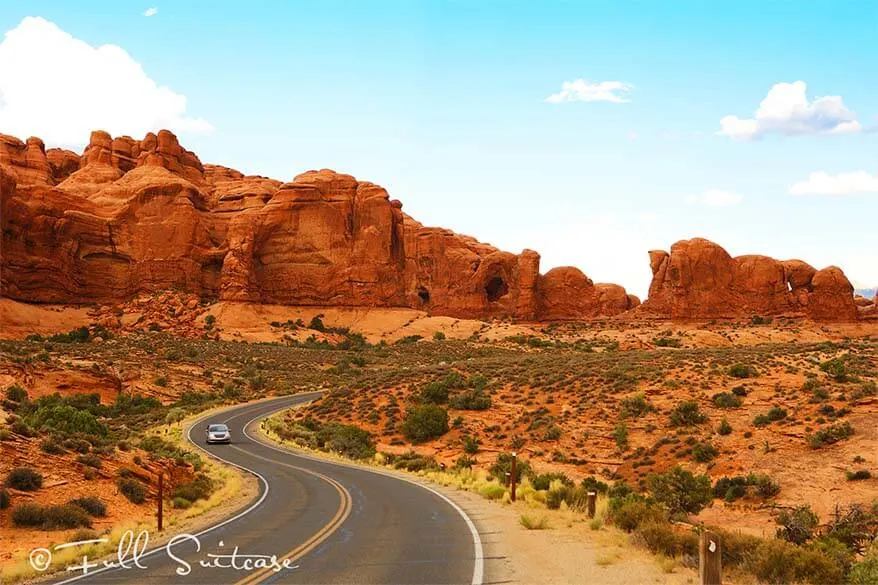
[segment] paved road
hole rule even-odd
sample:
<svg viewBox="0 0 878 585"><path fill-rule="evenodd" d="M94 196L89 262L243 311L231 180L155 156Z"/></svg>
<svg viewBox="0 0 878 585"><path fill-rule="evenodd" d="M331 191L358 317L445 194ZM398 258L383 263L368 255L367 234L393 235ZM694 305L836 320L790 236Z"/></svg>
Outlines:
<svg viewBox="0 0 878 585"><path fill-rule="evenodd" d="M314 394L293 396L241 406L210 416L192 427L191 440L212 455L256 474L260 481L260 493L245 509L220 525L196 535L197 541L183 537L169 551L162 546L138 561L147 568L113 568L85 576L57 578L53 583L102 584L208 584L212 585L295 584L469 584L482 582L481 543L472 523L454 504L435 492L404 480L358 468L316 459L272 447L254 438L256 425L268 414L315 398ZM205 445L203 436L206 423L228 423L233 437L233 445ZM276 555L279 564L290 567L282 570L247 568L245 555ZM236 568L229 568L234 547L238 548ZM208 555L224 555L220 560ZM212 564L201 568L200 562Z"/></svg>

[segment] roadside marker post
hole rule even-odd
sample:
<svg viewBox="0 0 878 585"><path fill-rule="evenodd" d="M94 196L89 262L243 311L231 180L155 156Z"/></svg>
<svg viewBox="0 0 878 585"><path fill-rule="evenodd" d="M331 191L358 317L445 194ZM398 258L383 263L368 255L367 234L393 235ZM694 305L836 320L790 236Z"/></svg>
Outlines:
<svg viewBox="0 0 878 585"><path fill-rule="evenodd" d="M702 585L722 585L721 554L721 539L719 535L710 531L705 531L700 534L699 551L699 569Z"/></svg>
<svg viewBox="0 0 878 585"><path fill-rule="evenodd" d="M163 504L164 496L163 473L160 472L158 475L158 488L157 511L157 529L160 533L163 529Z"/></svg>
<svg viewBox="0 0 878 585"><path fill-rule="evenodd" d="M516 452L512 452L511 473L511 482L510 493L511 501L515 503L516 499L517 461L517 456Z"/></svg>
<svg viewBox="0 0 878 585"><path fill-rule="evenodd" d="M594 518L596 511L596 498L597 494L593 491L589 491L587 494L587 514L588 518Z"/></svg>

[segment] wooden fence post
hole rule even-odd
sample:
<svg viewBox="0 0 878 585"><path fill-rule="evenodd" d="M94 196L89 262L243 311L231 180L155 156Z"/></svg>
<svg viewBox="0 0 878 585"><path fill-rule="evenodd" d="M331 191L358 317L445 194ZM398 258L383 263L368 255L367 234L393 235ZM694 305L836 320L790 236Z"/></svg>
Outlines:
<svg viewBox="0 0 878 585"><path fill-rule="evenodd" d="M596 513L596 498L597 494L593 491L589 491L587 494L587 514L588 518L594 518Z"/></svg>
<svg viewBox="0 0 878 585"><path fill-rule="evenodd" d="M699 569L702 585L722 585L721 550L721 540L719 535L705 530L700 534L699 551Z"/></svg>
<svg viewBox="0 0 878 585"><path fill-rule="evenodd" d="M511 484L510 493L511 501L514 502L516 501L516 494L517 472L517 456L516 452L512 452L511 475Z"/></svg>
<svg viewBox="0 0 878 585"><path fill-rule="evenodd" d="M163 474L161 471L158 476L158 489L157 512L157 529L160 533L163 529L163 503L164 495Z"/></svg>

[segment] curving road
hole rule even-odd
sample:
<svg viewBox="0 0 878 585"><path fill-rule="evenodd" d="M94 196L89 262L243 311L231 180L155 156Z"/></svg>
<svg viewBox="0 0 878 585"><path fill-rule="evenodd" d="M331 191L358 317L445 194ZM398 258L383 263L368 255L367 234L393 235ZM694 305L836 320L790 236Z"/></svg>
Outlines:
<svg viewBox="0 0 878 585"><path fill-rule="evenodd" d="M380 472L317 459L278 448L256 439L254 429L260 420L274 412L315 399L318 394L303 394L239 406L201 419L190 430L190 440L207 453L256 475L260 483L259 496L236 515L195 535L197 540L181 537L169 552L166 546L150 550L138 561L144 568L135 567L128 555L129 568L92 569L87 576L80 571L56 578L53 583L102 584L202 584L207 585L306 584L481 584L483 577L482 543L472 522L453 502L429 488ZM232 445L205 445L203 430L207 423L228 423L234 440ZM270 567L259 570L244 555L276 555L279 565L289 567L276 571ZM229 558L237 546L236 560Z"/></svg>

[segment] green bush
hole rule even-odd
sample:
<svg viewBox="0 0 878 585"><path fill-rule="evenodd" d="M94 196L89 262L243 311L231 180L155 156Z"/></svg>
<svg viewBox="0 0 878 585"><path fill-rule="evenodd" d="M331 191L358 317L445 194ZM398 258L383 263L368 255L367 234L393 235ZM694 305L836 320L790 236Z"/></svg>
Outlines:
<svg viewBox="0 0 878 585"><path fill-rule="evenodd" d="M743 402L741 397L729 392L721 392L713 395L712 400L715 406L719 408L737 408L741 406Z"/></svg>
<svg viewBox="0 0 878 585"><path fill-rule="evenodd" d="M40 449L44 452L48 454L52 454L56 455L61 454L65 452L63 445L57 437L52 437L44 439L40 442Z"/></svg>
<svg viewBox="0 0 878 585"><path fill-rule="evenodd" d="M369 432L356 426L338 423L330 423L320 427L315 436L318 448L337 453L352 459L367 459L373 457L376 452L374 440Z"/></svg>
<svg viewBox="0 0 878 585"><path fill-rule="evenodd" d="M841 358L834 358L820 364L820 370L826 373L837 382L848 382L849 376L846 365L845 360Z"/></svg>
<svg viewBox="0 0 878 585"><path fill-rule="evenodd" d="M815 530L819 524L819 519L816 514L812 511L809 505L801 505L789 510L783 510L775 520L780 526L777 531L777 537L797 545L801 545L809 541L813 536Z"/></svg>
<svg viewBox="0 0 878 585"><path fill-rule="evenodd" d="M873 505L871 512L858 503L836 508L830 518L826 535L835 538L856 553L863 553L878 533L878 504Z"/></svg>
<svg viewBox="0 0 878 585"><path fill-rule="evenodd" d="M625 451L628 447L628 432L627 425L621 420L614 429L612 435L616 443L617 447L620 451Z"/></svg>
<svg viewBox="0 0 878 585"><path fill-rule="evenodd" d="M816 449L836 443L855 434L853 427L847 422L832 425L821 429L806 438L810 448Z"/></svg>
<svg viewBox="0 0 878 585"><path fill-rule="evenodd" d="M878 582L878 542L872 546L872 550L859 562L852 566L848 579L850 585L873 585Z"/></svg>
<svg viewBox="0 0 878 585"><path fill-rule="evenodd" d="M91 454L85 454L77 457L77 462L78 462L86 466L98 469L102 468L102 463L100 459L97 455Z"/></svg>
<svg viewBox="0 0 878 585"><path fill-rule="evenodd" d="M192 506L192 502L182 497L176 497L172 498L172 508L179 509L187 509Z"/></svg>
<svg viewBox="0 0 878 585"><path fill-rule="evenodd" d="M773 406L767 413L758 415L754 419L754 425L761 427L777 421L785 419L788 415L786 410L778 406Z"/></svg>
<svg viewBox="0 0 878 585"><path fill-rule="evenodd" d="M719 453L715 447L709 443L697 443L692 446L692 459L701 463L706 463L713 460Z"/></svg>
<svg viewBox="0 0 878 585"><path fill-rule="evenodd" d="M108 431L106 426L98 421L93 413L70 404L57 404L49 406L40 406L36 410L25 415L24 419L27 424L36 429L42 429L47 428L60 433L67 434L83 433L89 435L106 436Z"/></svg>
<svg viewBox="0 0 878 585"><path fill-rule="evenodd" d="M463 449L466 454L472 455L478 452L481 442L477 437L473 437L469 435L464 435L461 439Z"/></svg>
<svg viewBox="0 0 878 585"><path fill-rule="evenodd" d="M8 387L5 394L8 400L19 403L26 401L28 397L27 391L19 386L15 385Z"/></svg>
<svg viewBox="0 0 878 585"><path fill-rule="evenodd" d="M482 389L475 388L458 393L452 398L449 404L452 408L460 410L486 410L490 408L492 404L490 396Z"/></svg>
<svg viewBox="0 0 878 585"><path fill-rule="evenodd" d="M642 525L652 522L667 522L667 516L660 508L636 494L631 493L619 498L610 498L609 517L614 525L627 532L632 532Z"/></svg>
<svg viewBox="0 0 878 585"><path fill-rule="evenodd" d="M710 479L705 475L696 475L677 466L663 474L651 474L648 480L649 489L656 501L664 505L671 514L696 514L712 501L712 492Z"/></svg>
<svg viewBox="0 0 878 585"><path fill-rule="evenodd" d="M871 479L872 475L870 471L863 469L852 472L847 472L846 475L848 481L852 481L865 480Z"/></svg>
<svg viewBox="0 0 878 585"><path fill-rule="evenodd" d="M744 364L739 363L732 365L729 369L729 375L736 378L750 378L758 376L757 370L752 366Z"/></svg>
<svg viewBox="0 0 878 585"><path fill-rule="evenodd" d="M35 491L41 488L43 484L43 478L42 474L30 467L19 467L12 469L7 475L5 484L12 488L23 491Z"/></svg>
<svg viewBox="0 0 878 585"><path fill-rule="evenodd" d="M765 540L756 550L747 562L748 570L761 581L773 585L787 585L791 583L806 583L816 585L839 584L845 582L841 567L819 550L797 546L781 540Z"/></svg>
<svg viewBox="0 0 878 585"><path fill-rule="evenodd" d="M576 487L571 484L564 484L559 488L551 489L547 492L546 499L547 508L552 509L559 509L563 501L570 509L577 511L584 511L587 505L587 490L581 487Z"/></svg>
<svg viewBox="0 0 878 585"><path fill-rule="evenodd" d="M434 470L440 468L433 457L419 454L413 451L395 456L391 461L394 468L405 470L411 472L417 472L427 470Z"/></svg>
<svg viewBox="0 0 878 585"><path fill-rule="evenodd" d="M214 489L214 484L212 479L204 473L195 474L195 476L191 482L178 486L171 494L172 498L184 498L190 502L194 502L201 499L206 499L210 496Z"/></svg>
<svg viewBox="0 0 878 585"><path fill-rule="evenodd" d="M121 493L131 502L135 504L141 504L146 501L147 493L147 488L142 482L132 477L121 477L118 482L118 487Z"/></svg>
<svg viewBox="0 0 878 585"><path fill-rule="evenodd" d="M5 488L0 488L0 511L8 508L10 504L10 497L8 492Z"/></svg>
<svg viewBox="0 0 878 585"><path fill-rule="evenodd" d="M727 419L723 418L717 431L719 435L726 436L731 434L733 430L730 424Z"/></svg>
<svg viewBox="0 0 878 585"><path fill-rule="evenodd" d="M433 336L433 340L436 341L442 341L446 339L446 334L440 331L436 331Z"/></svg>
<svg viewBox="0 0 878 585"><path fill-rule="evenodd" d="M20 527L34 527L44 530L63 530L77 528L91 528L91 520L87 513L82 508L72 505L62 505L44 506L31 502L27 502L15 506L12 511L12 520L14 525Z"/></svg>
<svg viewBox="0 0 878 585"><path fill-rule="evenodd" d="M639 418L655 410L654 406L648 402L643 393L639 393L621 400L621 414L623 418Z"/></svg>
<svg viewBox="0 0 878 585"><path fill-rule="evenodd" d="M606 483L595 478L590 476L583 479L580 485L584 489L588 491L593 491L597 493L608 493L609 487Z"/></svg>
<svg viewBox="0 0 878 585"><path fill-rule="evenodd" d="M563 485L572 486L573 482L566 474L559 472L549 472L551 473L536 474L531 477L530 480L532 487L536 490L548 490L553 481L560 481Z"/></svg>
<svg viewBox="0 0 878 585"><path fill-rule="evenodd" d="M682 552L683 542L671 522L650 520L637 527L635 534L636 540L640 542L644 547L654 554L662 554L671 558L679 556Z"/></svg>
<svg viewBox="0 0 878 585"><path fill-rule="evenodd" d="M748 495L766 498L772 497L776 495L780 492L780 486L772 481L770 477L766 475L751 474L747 476L724 477L718 480L712 489L714 498L723 498L728 503Z"/></svg>
<svg viewBox="0 0 878 585"><path fill-rule="evenodd" d="M443 435L449 430L448 421L448 412L438 405L428 404L413 408L406 415L401 428L404 436L411 442L418 443L427 441Z"/></svg>
<svg viewBox="0 0 878 585"><path fill-rule="evenodd" d="M67 504L80 507L90 515L96 517L105 517L107 509L106 503L96 496L85 496L68 501Z"/></svg>
<svg viewBox="0 0 878 585"><path fill-rule="evenodd" d="M690 426L703 423L707 420L707 416L701 412L697 401L685 401L678 404L672 411L670 415L670 421L673 426Z"/></svg>

